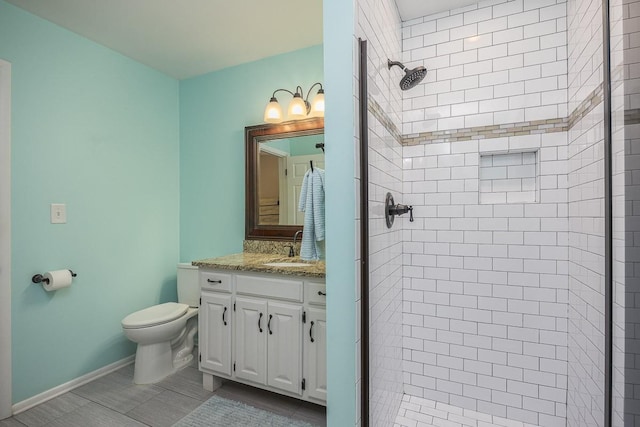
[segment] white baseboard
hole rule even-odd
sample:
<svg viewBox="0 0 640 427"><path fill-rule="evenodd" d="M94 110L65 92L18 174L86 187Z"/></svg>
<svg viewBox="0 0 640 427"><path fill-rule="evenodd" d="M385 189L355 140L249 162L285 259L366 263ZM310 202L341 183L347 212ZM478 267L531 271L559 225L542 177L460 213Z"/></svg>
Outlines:
<svg viewBox="0 0 640 427"><path fill-rule="evenodd" d="M133 363L135 355L132 355L125 358L86 374L60 385L34 396L17 403L12 406L13 415L16 415L29 409L83 385L132 363Z"/></svg>

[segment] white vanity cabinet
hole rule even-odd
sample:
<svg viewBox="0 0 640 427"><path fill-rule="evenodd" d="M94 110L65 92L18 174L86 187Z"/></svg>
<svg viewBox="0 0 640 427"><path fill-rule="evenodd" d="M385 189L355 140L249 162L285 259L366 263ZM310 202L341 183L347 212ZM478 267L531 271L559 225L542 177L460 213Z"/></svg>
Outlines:
<svg viewBox="0 0 640 427"><path fill-rule="evenodd" d="M267 385L279 389L298 394L302 393L302 321L302 307L292 304L269 301L267 352Z"/></svg>
<svg viewBox="0 0 640 427"><path fill-rule="evenodd" d="M326 395L327 391L326 386L326 354L327 350L326 339L326 288L324 284L320 283L309 283L305 288L305 294L306 316L304 342L304 362L307 393L312 398L326 401Z"/></svg>
<svg viewBox="0 0 640 427"><path fill-rule="evenodd" d="M309 396L321 400L326 401L326 352L327 348L326 343L326 313L324 309L310 308L307 312L307 327L308 333L305 339L305 359L304 364L306 368L306 386Z"/></svg>
<svg viewBox="0 0 640 427"><path fill-rule="evenodd" d="M232 371L231 350L232 337L231 318L232 313L231 274L209 272L205 273L200 272L201 297L198 321L199 325L200 337L207 337L199 341L200 361L200 366L210 371L226 375L230 375Z"/></svg>
<svg viewBox="0 0 640 427"><path fill-rule="evenodd" d="M267 301L253 298L236 297L234 319L235 317L235 374L236 378L254 382L260 384L266 384L267 366L266 350L267 338Z"/></svg>
<svg viewBox="0 0 640 427"><path fill-rule="evenodd" d="M200 313L200 369L203 373L205 388L214 388L221 378L233 380L290 396L322 404L326 403L326 339L325 284L318 279L241 271L235 272L208 269L200 267L202 305ZM228 276L226 283L224 275Z"/></svg>

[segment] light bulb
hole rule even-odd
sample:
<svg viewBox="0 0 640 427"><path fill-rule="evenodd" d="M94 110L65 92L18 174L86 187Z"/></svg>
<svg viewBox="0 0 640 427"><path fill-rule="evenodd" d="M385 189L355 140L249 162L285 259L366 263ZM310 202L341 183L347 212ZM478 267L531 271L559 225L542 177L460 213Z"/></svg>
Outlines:
<svg viewBox="0 0 640 427"><path fill-rule="evenodd" d="M324 92L321 88L317 94L314 98L311 104L311 110L309 115L312 117L324 117L325 105Z"/></svg>
<svg viewBox="0 0 640 427"><path fill-rule="evenodd" d="M307 115L307 108L305 102L302 98L299 93L296 93L290 103L288 109L288 119L293 120L300 119L304 119Z"/></svg>
<svg viewBox="0 0 640 427"><path fill-rule="evenodd" d="M283 121L283 112L282 108L275 97L272 97L265 109L264 118L265 123L279 123Z"/></svg>

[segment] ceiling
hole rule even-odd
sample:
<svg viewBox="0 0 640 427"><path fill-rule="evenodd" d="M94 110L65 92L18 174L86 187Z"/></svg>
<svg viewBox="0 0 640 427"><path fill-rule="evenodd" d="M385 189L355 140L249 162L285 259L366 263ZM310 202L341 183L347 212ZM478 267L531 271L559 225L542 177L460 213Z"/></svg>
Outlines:
<svg viewBox="0 0 640 427"><path fill-rule="evenodd" d="M322 43L322 0L134 0L7 0L8 2L175 78L184 79L240 64ZM441 3L433 0L395 0L403 21L474 3L469 0L450 0Z"/></svg>
<svg viewBox="0 0 640 427"><path fill-rule="evenodd" d="M228 67L322 43L322 0L118 0L6 0L10 3L178 79L187 78Z"/></svg>

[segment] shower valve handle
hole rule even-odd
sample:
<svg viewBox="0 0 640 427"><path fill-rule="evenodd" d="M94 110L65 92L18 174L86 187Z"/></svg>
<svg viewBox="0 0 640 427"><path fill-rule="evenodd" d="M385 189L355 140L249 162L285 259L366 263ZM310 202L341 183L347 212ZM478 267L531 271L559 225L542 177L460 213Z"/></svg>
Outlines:
<svg viewBox="0 0 640 427"><path fill-rule="evenodd" d="M389 191L386 196L385 203L385 217L387 228L391 228L394 222L394 217L404 214L408 212L410 213L409 221L412 222L414 221L413 214L413 206L411 206L400 204L395 204L392 194Z"/></svg>
<svg viewBox="0 0 640 427"><path fill-rule="evenodd" d="M413 215L413 208L414 207L406 205L398 204L389 207L389 214L392 215L399 215L406 214L408 211L410 214L410 222L414 222Z"/></svg>

